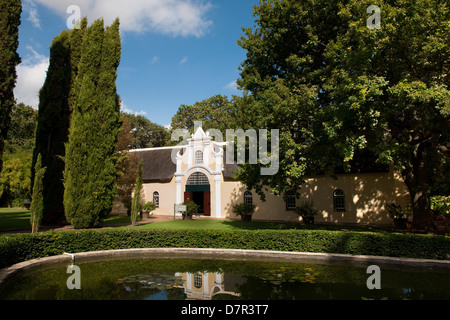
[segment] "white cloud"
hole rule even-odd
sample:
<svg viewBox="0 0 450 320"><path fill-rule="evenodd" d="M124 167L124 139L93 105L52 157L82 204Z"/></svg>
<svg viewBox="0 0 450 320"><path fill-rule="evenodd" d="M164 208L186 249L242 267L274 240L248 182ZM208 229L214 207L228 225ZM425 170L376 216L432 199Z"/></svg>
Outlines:
<svg viewBox="0 0 450 320"><path fill-rule="evenodd" d="M233 90L237 90L237 81L235 80L227 84L224 88L227 89Z"/></svg>
<svg viewBox="0 0 450 320"><path fill-rule="evenodd" d="M182 60L179 61L179 64L183 64L187 62L188 58L186 55Z"/></svg>
<svg viewBox="0 0 450 320"><path fill-rule="evenodd" d="M32 54L23 60L22 63L18 65L16 69L17 73L17 82L14 91L15 97L18 103L22 102L27 105L37 108L39 104L39 92L45 81L47 72L49 65L49 58L36 52L32 47L28 46L27 48Z"/></svg>
<svg viewBox="0 0 450 320"><path fill-rule="evenodd" d="M152 64L156 63L159 59L159 57L158 56L154 56L152 59Z"/></svg>
<svg viewBox="0 0 450 320"><path fill-rule="evenodd" d="M123 101L122 100L120 108L122 112L130 114L139 115L143 115L143 116L147 114L148 113L142 110L139 112L134 111L131 109L126 105L125 105Z"/></svg>
<svg viewBox="0 0 450 320"><path fill-rule="evenodd" d="M131 1L115 0L35 0L43 5L55 11L65 18L70 18L66 11L69 6L74 4L80 7L82 17L87 16L90 23L99 18L104 18L106 25L110 25L118 16L121 22L121 31L142 32L150 31L175 36L193 36L200 37L204 35L212 24L212 21L206 18L206 14L212 5L206 0L135 0Z"/></svg>
<svg viewBox="0 0 450 320"><path fill-rule="evenodd" d="M28 15L27 21L30 21L33 25L35 27L41 29L41 26L37 8L36 3L30 0L27 0L23 1L23 11L29 14Z"/></svg>

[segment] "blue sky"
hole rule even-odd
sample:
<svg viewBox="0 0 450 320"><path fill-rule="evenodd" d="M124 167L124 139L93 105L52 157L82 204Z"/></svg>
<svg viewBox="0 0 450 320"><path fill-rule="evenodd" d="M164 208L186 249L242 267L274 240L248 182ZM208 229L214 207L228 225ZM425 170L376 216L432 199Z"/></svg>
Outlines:
<svg viewBox="0 0 450 320"><path fill-rule="evenodd" d="M74 12L67 13L67 8L71 5L76 5L80 8L81 16L87 16L90 23L101 17L107 26L118 16L121 20L122 54L121 64L118 70L117 89L123 101L122 109L127 112L142 114L154 122L163 125L168 125L181 104L190 105L219 93L229 96L242 94L236 89L235 81L239 76L238 67L245 58L246 52L236 44L242 33L241 27L254 27L253 6L258 0L68 0L23 0L22 22L19 31L19 53L23 61L18 67L18 79L15 91L16 100L38 108L38 92L45 80L45 74L48 68L49 48L53 38L67 28L67 21Z"/></svg>

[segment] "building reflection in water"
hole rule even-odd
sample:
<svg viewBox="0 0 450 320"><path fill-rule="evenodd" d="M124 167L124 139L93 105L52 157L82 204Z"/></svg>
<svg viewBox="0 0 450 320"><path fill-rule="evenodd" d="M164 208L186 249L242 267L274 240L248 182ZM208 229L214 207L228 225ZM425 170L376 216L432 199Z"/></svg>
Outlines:
<svg viewBox="0 0 450 320"><path fill-rule="evenodd" d="M175 276L180 277L183 281L183 285L186 296L186 299L199 300L211 300L214 298L222 297L228 299L237 298L241 295L234 291L237 285L246 281L241 276L235 275L230 275L226 276L224 273L214 272L199 272L195 273L176 273Z"/></svg>

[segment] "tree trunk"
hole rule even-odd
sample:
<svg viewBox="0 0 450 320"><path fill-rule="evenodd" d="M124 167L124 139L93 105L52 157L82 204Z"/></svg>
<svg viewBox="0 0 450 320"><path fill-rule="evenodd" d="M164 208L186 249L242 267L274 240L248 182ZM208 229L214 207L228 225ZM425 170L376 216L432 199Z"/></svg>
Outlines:
<svg viewBox="0 0 450 320"><path fill-rule="evenodd" d="M426 192L420 191L419 192L411 193L411 197L413 213L413 221L417 221L424 220L430 217L431 213L430 204L430 197Z"/></svg>
<svg viewBox="0 0 450 320"><path fill-rule="evenodd" d="M430 181L426 157L426 147L422 144L418 144L409 166L403 171L403 177L409 191L410 195L413 214L413 221L418 222L423 221L429 218L431 214L429 188Z"/></svg>

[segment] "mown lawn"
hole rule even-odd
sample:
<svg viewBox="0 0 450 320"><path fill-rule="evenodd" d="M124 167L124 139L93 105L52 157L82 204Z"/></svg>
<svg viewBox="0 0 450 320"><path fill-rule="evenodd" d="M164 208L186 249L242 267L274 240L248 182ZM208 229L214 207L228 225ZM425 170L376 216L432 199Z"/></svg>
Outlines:
<svg viewBox="0 0 450 320"><path fill-rule="evenodd" d="M352 225L344 225L322 224L307 225L302 223L264 222L260 221L244 222L237 220L222 220L198 219L189 221L179 220L146 224L138 226L138 228L147 229L176 230L191 230L195 229L222 230L281 230L296 229L319 230L328 230L348 232L348 231L369 232L397 232L399 231L389 227L362 226Z"/></svg>
<svg viewBox="0 0 450 320"><path fill-rule="evenodd" d="M30 211L25 209L0 208L0 232L11 231L27 230L31 230L30 217Z"/></svg>
<svg viewBox="0 0 450 320"><path fill-rule="evenodd" d="M108 225L109 224L123 224L130 223L131 225L131 219L130 217L126 215L116 214L111 214L110 217L104 220L103 223L104 224Z"/></svg>
<svg viewBox="0 0 450 320"><path fill-rule="evenodd" d="M114 214L105 220L102 225L117 228L136 228L149 229L172 230L192 230L196 229L221 230L279 230L296 229L319 230L328 230L348 232L352 231L365 232L381 232L385 233L398 232L404 232L389 227L345 225L322 224L306 225L302 223L264 222L259 221L245 222L238 220L223 220L201 219L196 219L188 221L180 220L150 223L131 227L130 216ZM20 209L0 208L0 232L13 231L31 230L30 219L30 211L25 209ZM149 220L153 219L150 216Z"/></svg>
<svg viewBox="0 0 450 320"><path fill-rule="evenodd" d="M31 212L25 209L7 208L0 208L0 232L15 231L20 231L31 230L31 226L30 221ZM126 215L115 214L104 220L103 225L108 226L108 225L123 224L131 224L130 217Z"/></svg>

